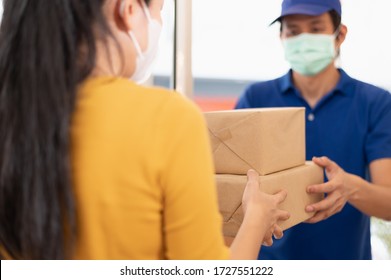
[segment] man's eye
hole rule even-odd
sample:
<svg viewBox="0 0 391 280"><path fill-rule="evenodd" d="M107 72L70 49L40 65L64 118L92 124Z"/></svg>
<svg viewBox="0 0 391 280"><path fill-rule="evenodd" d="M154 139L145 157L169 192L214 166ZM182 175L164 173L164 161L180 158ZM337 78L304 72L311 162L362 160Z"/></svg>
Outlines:
<svg viewBox="0 0 391 280"><path fill-rule="evenodd" d="M312 31L312 33L321 33L325 30L322 28L313 28Z"/></svg>
<svg viewBox="0 0 391 280"><path fill-rule="evenodd" d="M291 36L295 36L299 35L299 32L296 30L292 30L288 32L288 35Z"/></svg>

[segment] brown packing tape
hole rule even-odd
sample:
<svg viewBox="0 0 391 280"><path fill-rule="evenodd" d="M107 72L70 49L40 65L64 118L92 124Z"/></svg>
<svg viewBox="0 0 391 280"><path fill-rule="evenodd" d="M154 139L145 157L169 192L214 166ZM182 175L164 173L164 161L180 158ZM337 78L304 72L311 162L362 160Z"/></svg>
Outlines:
<svg viewBox="0 0 391 280"><path fill-rule="evenodd" d="M207 122L214 159L216 174L230 174L245 175L248 169L255 169L260 175L265 175L298 166L303 165L305 161L305 108L268 108L266 109L254 109L211 112L204 113Z"/></svg>
<svg viewBox="0 0 391 280"><path fill-rule="evenodd" d="M324 198L323 194L317 194L309 195L306 191L307 187L314 184L320 184L324 182L324 178L323 169L311 162L307 162L305 165L265 176L260 176L260 189L266 193L270 194L274 194L283 189L287 191L288 195L286 199L280 206L281 209L288 211L291 215L290 219L279 223L280 227L285 230L312 217L313 213L308 213L304 210L306 205L318 202ZM224 236L229 237L235 237L243 220L243 214L241 200L247 181L247 176L231 175L216 175L217 188L218 192L218 198L220 213L222 214L224 223L223 228Z"/></svg>

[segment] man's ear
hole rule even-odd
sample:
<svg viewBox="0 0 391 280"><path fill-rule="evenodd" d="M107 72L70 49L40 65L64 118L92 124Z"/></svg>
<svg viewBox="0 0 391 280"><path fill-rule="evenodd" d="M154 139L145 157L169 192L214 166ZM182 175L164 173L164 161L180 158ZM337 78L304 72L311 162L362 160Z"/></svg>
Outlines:
<svg viewBox="0 0 391 280"><path fill-rule="evenodd" d="M348 29L346 25L341 24L339 32L336 39L337 41L338 46L340 47L345 40L348 32Z"/></svg>

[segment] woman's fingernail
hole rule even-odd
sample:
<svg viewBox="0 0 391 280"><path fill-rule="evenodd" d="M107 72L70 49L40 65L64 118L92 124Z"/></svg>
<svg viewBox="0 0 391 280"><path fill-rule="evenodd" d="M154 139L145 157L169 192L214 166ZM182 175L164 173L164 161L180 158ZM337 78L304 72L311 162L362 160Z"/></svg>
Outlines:
<svg viewBox="0 0 391 280"><path fill-rule="evenodd" d="M275 235L274 237L279 240L280 239L282 239L283 235L284 234L282 234L277 236Z"/></svg>

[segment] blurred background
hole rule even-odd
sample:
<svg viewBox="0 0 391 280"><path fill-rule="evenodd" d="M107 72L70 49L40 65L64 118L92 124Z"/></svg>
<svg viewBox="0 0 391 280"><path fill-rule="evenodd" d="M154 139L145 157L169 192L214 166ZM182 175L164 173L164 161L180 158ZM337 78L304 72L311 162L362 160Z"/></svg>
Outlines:
<svg viewBox="0 0 391 280"><path fill-rule="evenodd" d="M273 79L288 72L289 66L285 61L283 51L279 37L279 23L269 27L270 23L279 15L281 0L243 0L239 1L231 0L194 0L192 4L192 63L194 99L204 111L218 109L228 109L232 107L246 86L255 81ZM348 26L349 32L341 51L340 66L345 69L350 76L376 85L391 90L391 76L389 68L391 64L391 18L389 14L391 10L391 0L342 0L343 12L343 23ZM164 32L161 43L161 49L158 60L155 66L155 84L169 87L173 68L173 55L175 4L175 0L166 0L164 11Z"/></svg>

